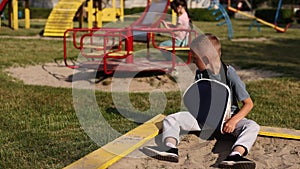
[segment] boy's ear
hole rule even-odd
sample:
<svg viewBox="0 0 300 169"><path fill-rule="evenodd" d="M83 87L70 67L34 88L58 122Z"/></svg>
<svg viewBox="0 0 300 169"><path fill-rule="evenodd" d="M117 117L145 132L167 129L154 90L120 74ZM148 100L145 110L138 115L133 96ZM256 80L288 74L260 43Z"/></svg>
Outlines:
<svg viewBox="0 0 300 169"><path fill-rule="evenodd" d="M209 58L210 57L204 56L202 57L201 58L202 62L206 65L209 64Z"/></svg>

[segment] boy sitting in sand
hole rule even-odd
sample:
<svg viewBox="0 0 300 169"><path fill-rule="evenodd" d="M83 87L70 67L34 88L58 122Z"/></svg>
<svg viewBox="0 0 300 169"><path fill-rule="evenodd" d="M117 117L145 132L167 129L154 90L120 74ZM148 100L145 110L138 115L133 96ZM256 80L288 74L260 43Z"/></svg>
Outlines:
<svg viewBox="0 0 300 169"><path fill-rule="evenodd" d="M195 79L207 78L216 80L228 85L231 92L231 113L230 118L227 118L223 126L223 132L226 135L233 135L236 139L235 143L233 144L231 153L218 166L222 168L228 168L235 167L233 168L254 169L256 163L243 157L248 154L256 139L260 128L257 123L244 117L250 112L253 107L253 103L248 92L247 91L245 85L241 80L233 67L224 65L221 60L221 44L219 39L213 34L205 34L199 36L193 40L190 47L193 54L193 62L198 68ZM181 131L201 131L197 121L193 115L186 111L182 111L167 116L163 121L163 126L162 141L165 147L164 151L159 150L149 147L144 147L143 151L147 154L156 158L167 161L178 162L178 150L177 146L180 141L179 136ZM215 132L212 137L222 137L221 132ZM222 69L225 70L225 77L221 75ZM242 102L242 105L239 109L238 102Z"/></svg>

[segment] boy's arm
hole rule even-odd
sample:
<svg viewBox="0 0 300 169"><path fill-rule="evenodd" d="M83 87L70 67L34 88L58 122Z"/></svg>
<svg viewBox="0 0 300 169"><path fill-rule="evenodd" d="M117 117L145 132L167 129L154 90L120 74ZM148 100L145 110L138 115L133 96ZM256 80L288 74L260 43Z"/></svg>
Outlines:
<svg viewBox="0 0 300 169"><path fill-rule="evenodd" d="M252 110L253 106L253 102L251 98L250 97L242 101L243 105L238 113L237 113L227 121L226 121L224 125L223 130L226 133L231 133L233 132L235 128L237 123L242 119Z"/></svg>

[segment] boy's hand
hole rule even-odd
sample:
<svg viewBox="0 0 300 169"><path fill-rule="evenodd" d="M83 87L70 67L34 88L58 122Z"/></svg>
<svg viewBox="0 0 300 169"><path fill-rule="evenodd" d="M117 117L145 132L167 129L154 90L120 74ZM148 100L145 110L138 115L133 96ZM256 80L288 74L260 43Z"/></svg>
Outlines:
<svg viewBox="0 0 300 169"><path fill-rule="evenodd" d="M250 112L253 107L253 103L251 98L250 97L242 101L243 103L243 105L238 113L233 116L228 120L227 120L223 126L223 132L228 133L232 133L235 129L237 123L242 119Z"/></svg>
<svg viewBox="0 0 300 169"><path fill-rule="evenodd" d="M227 133L231 133L235 130L236 124L233 119L230 119L226 121L223 127L223 132Z"/></svg>

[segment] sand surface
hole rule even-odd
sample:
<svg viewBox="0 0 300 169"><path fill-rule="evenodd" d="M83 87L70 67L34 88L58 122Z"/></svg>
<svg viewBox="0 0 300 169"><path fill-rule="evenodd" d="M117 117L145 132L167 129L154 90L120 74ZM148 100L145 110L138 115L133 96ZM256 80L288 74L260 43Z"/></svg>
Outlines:
<svg viewBox="0 0 300 169"><path fill-rule="evenodd" d="M179 162L177 163L162 161L147 156L139 149L112 165L109 169L122 169L126 168L135 169L203 169L217 168L218 165L228 154L233 141L228 140L218 141L214 140L210 141L203 141L196 136L191 134L183 137L181 142L179 145ZM259 137L251 150L247 158L255 161L257 169L300 169L300 141L296 140L292 140L266 137ZM157 146L155 139L148 142L145 146Z"/></svg>

